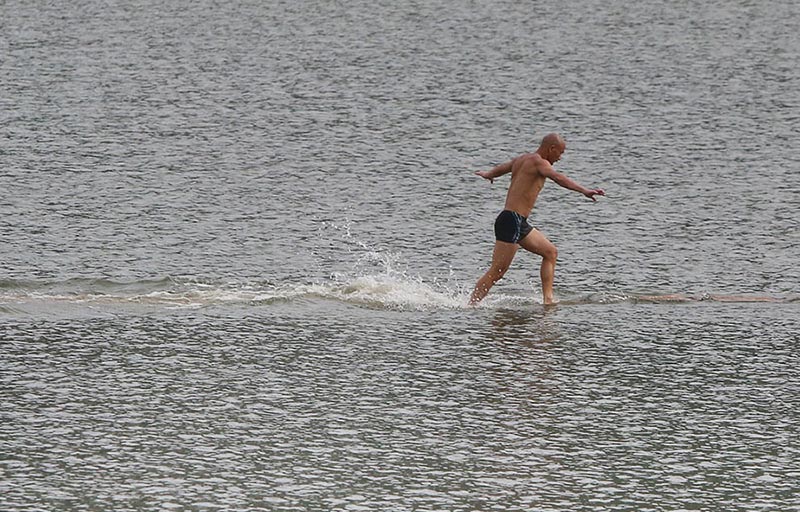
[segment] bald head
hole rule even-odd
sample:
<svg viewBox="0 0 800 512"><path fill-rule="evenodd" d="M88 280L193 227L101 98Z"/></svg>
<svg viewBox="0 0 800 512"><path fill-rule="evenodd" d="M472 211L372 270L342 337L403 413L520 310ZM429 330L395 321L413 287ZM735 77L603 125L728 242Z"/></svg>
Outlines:
<svg viewBox="0 0 800 512"><path fill-rule="evenodd" d="M559 160L566 147L566 143L560 135L556 133L550 133L543 138L537 151L540 155L552 164Z"/></svg>
<svg viewBox="0 0 800 512"><path fill-rule="evenodd" d="M561 146L565 148L566 144L564 140L558 133L550 133L545 136L542 140L540 146L540 147Z"/></svg>

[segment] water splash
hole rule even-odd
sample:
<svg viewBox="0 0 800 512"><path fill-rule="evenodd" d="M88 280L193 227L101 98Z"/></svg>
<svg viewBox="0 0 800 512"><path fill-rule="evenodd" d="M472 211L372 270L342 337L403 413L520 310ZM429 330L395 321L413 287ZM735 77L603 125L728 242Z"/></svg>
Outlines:
<svg viewBox="0 0 800 512"><path fill-rule="evenodd" d="M468 308L469 288L444 285L392 270L388 265L384 272L358 275L339 275L330 280L313 283L233 283L205 282L195 279L170 278L121 282L104 279L73 279L60 282L17 282L6 280L0 288L0 314L13 315L25 310L25 306L43 307L65 304L99 307L106 305L138 305L171 308L199 308L224 305L247 305L264 307L278 303L326 300L362 307L413 311ZM563 296L559 305L634 303L685 304L706 302L729 303L797 303L799 298L755 295L715 295L601 293ZM484 309L531 307L541 303L531 294L498 292L489 295L478 307Z"/></svg>
<svg viewBox="0 0 800 512"><path fill-rule="evenodd" d="M431 279L412 274L400 253L378 248L356 237L352 231L352 222L340 224L325 221L321 230L338 234L338 241L346 247L334 247L336 255L349 255L344 271L330 272L326 277L304 282L291 281L275 282L252 281L240 282L224 282L191 277L167 277L128 281L117 281L105 278L79 278L60 281L0 280L0 315L16 314L27 303L39 308L57 304L87 305L91 307L107 305L140 305L171 308L196 308L236 304L262 306L278 303L327 300L364 307L403 310L433 310L466 308L473 283L458 282L451 270L446 280ZM602 291L587 293L561 293L560 305L632 303L690 303L707 301L722 302L797 302L798 298L749 295L721 295L705 293L700 295L614 292ZM542 303L531 290L511 292L499 285L478 307L491 309L531 307ZM318 275L324 275L324 261L319 261Z"/></svg>

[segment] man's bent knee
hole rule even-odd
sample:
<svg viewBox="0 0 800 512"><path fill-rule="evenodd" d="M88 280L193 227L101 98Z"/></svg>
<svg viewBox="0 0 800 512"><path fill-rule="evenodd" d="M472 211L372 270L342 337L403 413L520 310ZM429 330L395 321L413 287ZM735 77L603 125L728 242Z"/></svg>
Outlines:
<svg viewBox="0 0 800 512"><path fill-rule="evenodd" d="M542 256L545 260L549 260L555 262L558 256L558 250L555 245L551 245L543 251Z"/></svg>

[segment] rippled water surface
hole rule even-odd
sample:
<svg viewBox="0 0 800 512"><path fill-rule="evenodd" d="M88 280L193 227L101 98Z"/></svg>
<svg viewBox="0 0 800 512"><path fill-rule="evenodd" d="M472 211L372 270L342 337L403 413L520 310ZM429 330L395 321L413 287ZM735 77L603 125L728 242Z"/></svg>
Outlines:
<svg viewBox="0 0 800 512"><path fill-rule="evenodd" d="M572 2L557 6L531 2L433 0L429 2L81 2L5 2L0 10L0 510L54 510L800 510L800 360L800 173L800 39L800 8L792 1ZM505 278L478 309L465 307L469 292L490 261L493 220L503 203L507 177L490 185L472 174L526 151L551 130L564 134L569 148L556 168L584 185L607 189L595 204L550 182L541 195L530 221L559 246L555 307L542 307L537 258L520 253Z"/></svg>

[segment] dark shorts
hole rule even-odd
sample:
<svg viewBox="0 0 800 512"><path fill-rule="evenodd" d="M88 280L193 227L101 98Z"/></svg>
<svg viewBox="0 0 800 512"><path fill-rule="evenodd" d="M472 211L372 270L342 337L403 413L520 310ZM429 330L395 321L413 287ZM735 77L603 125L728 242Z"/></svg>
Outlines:
<svg viewBox="0 0 800 512"><path fill-rule="evenodd" d="M508 210L503 210L496 219L494 227L496 240L511 243L517 243L530 233L534 229L528 223L526 218L516 212Z"/></svg>

